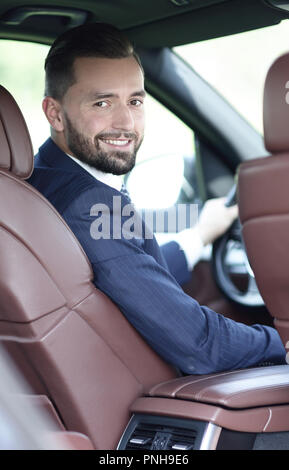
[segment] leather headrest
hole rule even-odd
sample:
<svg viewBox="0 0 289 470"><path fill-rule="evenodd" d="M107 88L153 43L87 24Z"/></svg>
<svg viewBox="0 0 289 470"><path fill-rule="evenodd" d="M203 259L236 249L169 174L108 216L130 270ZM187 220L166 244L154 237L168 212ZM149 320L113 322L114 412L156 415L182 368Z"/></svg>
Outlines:
<svg viewBox="0 0 289 470"><path fill-rule="evenodd" d="M29 133L23 116L16 102L12 96L4 87L0 86L0 168L4 169L9 171L19 178L24 179L29 178L33 170L33 149Z"/></svg>
<svg viewBox="0 0 289 470"><path fill-rule="evenodd" d="M289 53L287 53L278 58L271 66L269 70L265 81L263 111L264 135L265 145L267 150L272 153L288 151L289 149Z"/></svg>

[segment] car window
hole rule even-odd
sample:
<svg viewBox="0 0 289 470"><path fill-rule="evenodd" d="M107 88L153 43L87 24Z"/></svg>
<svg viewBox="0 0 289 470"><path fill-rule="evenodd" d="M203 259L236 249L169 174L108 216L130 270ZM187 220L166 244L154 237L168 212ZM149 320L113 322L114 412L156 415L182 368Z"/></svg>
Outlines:
<svg viewBox="0 0 289 470"><path fill-rule="evenodd" d="M179 199L181 191L186 191L190 201L192 198L192 190L189 186L185 184L185 168L188 161L194 160L194 136L192 130L164 106L148 94L145 103L146 125L145 135L143 143L138 153L136 167L129 177L127 183L130 194L135 204L138 208L165 208L173 206Z"/></svg>
<svg viewBox="0 0 289 470"><path fill-rule="evenodd" d="M147 95L145 102L146 124L145 138L138 154L138 161L146 159L151 159L163 154L184 154L192 153L194 140L192 130L187 126L176 116L164 106L150 95Z"/></svg>
<svg viewBox="0 0 289 470"><path fill-rule="evenodd" d="M25 42L5 40L0 40L0 84L6 88L14 97L23 113L31 135L34 150L36 153L38 149L49 134L49 127L45 117L42 111L41 104L44 93L44 64L45 58L48 52L48 46Z"/></svg>
<svg viewBox="0 0 289 470"><path fill-rule="evenodd" d="M205 80L219 91L247 120L257 130L262 134L263 130L262 110L263 90L265 77L269 67L278 56L288 51L289 21L285 20L276 25L256 30L173 48L175 52L188 62Z"/></svg>

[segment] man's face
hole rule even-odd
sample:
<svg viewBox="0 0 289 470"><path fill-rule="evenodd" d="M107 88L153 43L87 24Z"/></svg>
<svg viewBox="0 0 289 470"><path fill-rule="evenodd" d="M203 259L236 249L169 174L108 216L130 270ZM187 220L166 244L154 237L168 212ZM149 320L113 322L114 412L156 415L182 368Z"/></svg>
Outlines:
<svg viewBox="0 0 289 470"><path fill-rule="evenodd" d="M61 103L66 151L85 163L107 173L124 174L131 170L134 166L137 151L142 142L144 130L144 108L143 104L145 95L143 73L134 57L119 59L95 58L79 58L75 60L74 69L76 82L68 89Z"/></svg>

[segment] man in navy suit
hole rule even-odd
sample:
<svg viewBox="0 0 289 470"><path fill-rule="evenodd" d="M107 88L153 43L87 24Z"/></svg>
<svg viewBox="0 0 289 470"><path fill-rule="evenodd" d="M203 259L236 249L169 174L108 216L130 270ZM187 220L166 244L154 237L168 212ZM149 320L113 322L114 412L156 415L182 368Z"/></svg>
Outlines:
<svg viewBox="0 0 289 470"><path fill-rule="evenodd" d="M43 108L51 127L51 136L39 150L30 183L46 196L60 213L80 241L92 264L95 285L112 299L119 307L121 311L147 341L161 356L184 372L190 374L201 374L252 366L265 361L284 363L285 351L277 332L272 328L260 325L249 326L234 322L199 304L183 292L177 281L182 282L184 271L188 271L185 257L175 241L161 251L156 241L138 214L134 213L132 219L130 201L121 192L119 176L131 170L135 163L137 151L142 142L144 130L144 76L140 62L129 41L121 32L109 25L95 24L76 28L65 33L55 41L46 60L46 87ZM205 244L217 235L214 225L207 222L199 223L200 232ZM232 209L230 216L226 211L227 225L235 216Z"/></svg>

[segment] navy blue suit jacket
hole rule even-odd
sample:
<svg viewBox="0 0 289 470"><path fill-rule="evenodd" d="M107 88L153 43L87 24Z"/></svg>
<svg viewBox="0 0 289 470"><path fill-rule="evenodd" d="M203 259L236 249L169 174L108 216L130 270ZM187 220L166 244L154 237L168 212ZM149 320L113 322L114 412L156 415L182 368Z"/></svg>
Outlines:
<svg viewBox="0 0 289 470"><path fill-rule="evenodd" d="M92 209L102 204L109 208L107 216L108 226L113 227L112 213L114 196L121 196L122 207L129 201L116 190L97 180L59 149L52 140L48 139L39 150L35 160L35 169L29 181L37 189L54 205L81 243L92 264L95 285L107 295L118 305L121 311L158 354L184 372L190 374L202 374L252 366L264 361L280 363L284 362L285 352L277 331L269 327L259 325L249 326L234 322L197 303L194 299L184 293L176 279L183 269L185 261L184 256L175 242L168 249L171 255L175 250L178 269L174 269L170 255L169 269L162 252L154 238L146 239L142 237L129 239L122 236L117 239L96 239L92 231L93 224L97 219L97 214ZM125 222L124 215L121 222Z"/></svg>

